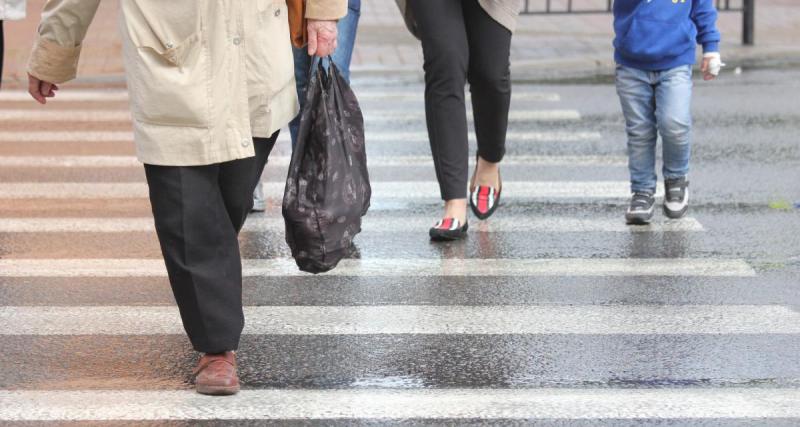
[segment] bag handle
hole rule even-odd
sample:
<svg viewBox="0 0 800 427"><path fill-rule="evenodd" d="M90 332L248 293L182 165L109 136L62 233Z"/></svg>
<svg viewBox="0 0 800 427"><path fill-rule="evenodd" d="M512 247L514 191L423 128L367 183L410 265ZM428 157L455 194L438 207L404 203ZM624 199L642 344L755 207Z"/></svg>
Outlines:
<svg viewBox="0 0 800 427"><path fill-rule="evenodd" d="M330 88L331 76L334 73L338 73L338 68L335 64L331 55L324 57L315 57L312 59L309 71L309 75L316 74L321 81L324 88L326 89ZM327 59L327 69L324 63Z"/></svg>

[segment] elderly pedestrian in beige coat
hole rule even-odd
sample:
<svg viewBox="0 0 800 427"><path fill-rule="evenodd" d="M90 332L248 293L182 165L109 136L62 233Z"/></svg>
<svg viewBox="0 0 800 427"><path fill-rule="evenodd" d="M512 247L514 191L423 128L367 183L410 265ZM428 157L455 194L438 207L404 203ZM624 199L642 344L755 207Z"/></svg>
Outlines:
<svg viewBox="0 0 800 427"><path fill-rule="evenodd" d="M203 354L195 371L197 391L206 394L234 394L239 388L235 356L244 323L242 304L242 269L237 236L252 205L252 192L280 129L296 115L298 109L286 1L275 0L120 0L120 24L137 154L145 166L155 224L170 281L188 335L194 348ZM84 36L101 0L49 0L45 6L29 65L29 92L42 105L57 94L58 84L74 79ZM336 46L336 20L347 13L347 0L307 0L309 55L328 56Z"/></svg>

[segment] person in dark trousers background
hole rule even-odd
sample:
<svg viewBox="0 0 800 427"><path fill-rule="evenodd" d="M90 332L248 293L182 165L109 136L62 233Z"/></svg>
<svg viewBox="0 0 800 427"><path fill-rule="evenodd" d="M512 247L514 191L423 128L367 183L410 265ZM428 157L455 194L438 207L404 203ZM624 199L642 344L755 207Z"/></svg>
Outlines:
<svg viewBox="0 0 800 427"><path fill-rule="evenodd" d="M5 51L4 30L4 21L17 20L21 20L25 18L26 14L26 0L0 0L0 87L2 87L3 68Z"/></svg>
<svg viewBox="0 0 800 427"><path fill-rule="evenodd" d="M445 202L444 216L428 231L432 240L455 240L465 237L468 228L467 213L467 189L469 180L469 203L474 214L480 219L487 219L497 208L502 188L499 165L504 155L511 95L510 64L510 48L512 35L521 5L519 0L397 0L409 28L421 41L424 56L426 121L435 168L442 198ZM468 176L469 158L468 134L465 101L465 86L468 81L472 97L475 131L478 146L476 168L470 180Z"/></svg>
<svg viewBox="0 0 800 427"><path fill-rule="evenodd" d="M331 58L345 80L349 83L351 59L355 43L361 8L361 0L348 0L348 14L337 23L337 47ZM310 70L313 57L309 55L307 49L293 47L294 65L294 70L297 92L301 108L305 100L305 91L310 75ZM263 191L263 184L260 180L253 194L253 212L263 212L266 208L266 203ZM299 125L299 115L290 122L289 127L292 147L296 146L296 141Z"/></svg>

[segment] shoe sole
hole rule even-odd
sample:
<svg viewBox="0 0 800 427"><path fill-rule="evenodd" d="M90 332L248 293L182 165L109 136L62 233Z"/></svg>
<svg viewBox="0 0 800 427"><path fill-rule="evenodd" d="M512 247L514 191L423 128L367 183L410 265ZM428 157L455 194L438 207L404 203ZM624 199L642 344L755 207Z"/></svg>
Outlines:
<svg viewBox="0 0 800 427"><path fill-rule="evenodd" d="M647 225L651 223L654 215L651 212L650 215L645 217L643 216L626 216L626 223L629 225Z"/></svg>
<svg viewBox="0 0 800 427"><path fill-rule="evenodd" d="M460 240L466 237L467 235L468 226L466 226L461 229L455 230L448 230L430 229L429 234L431 241L439 242L448 241L453 241Z"/></svg>
<svg viewBox="0 0 800 427"><path fill-rule="evenodd" d="M681 219L687 213L688 209L689 206L687 204L682 210L678 211L673 211L669 209L665 206L663 207L663 211L664 215L671 219Z"/></svg>
<svg viewBox="0 0 800 427"><path fill-rule="evenodd" d="M240 391L240 386L211 386L197 385L196 388L197 393L205 395L218 396L223 396L234 395Z"/></svg>

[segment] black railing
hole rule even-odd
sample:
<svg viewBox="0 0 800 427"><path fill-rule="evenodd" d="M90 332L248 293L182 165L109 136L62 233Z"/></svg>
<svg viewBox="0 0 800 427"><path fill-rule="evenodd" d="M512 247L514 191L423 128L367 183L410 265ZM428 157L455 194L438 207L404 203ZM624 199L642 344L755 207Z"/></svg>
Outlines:
<svg viewBox="0 0 800 427"><path fill-rule="evenodd" d="M522 13L530 15L563 14L585 14L608 13L612 12L613 6L613 0L525 0ZM741 12L743 16L742 42L746 45L754 45L755 11L755 0L715 0L717 9L721 12Z"/></svg>

